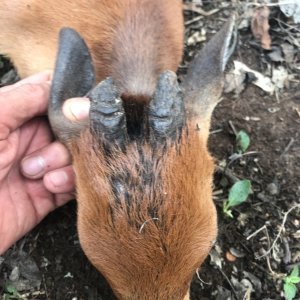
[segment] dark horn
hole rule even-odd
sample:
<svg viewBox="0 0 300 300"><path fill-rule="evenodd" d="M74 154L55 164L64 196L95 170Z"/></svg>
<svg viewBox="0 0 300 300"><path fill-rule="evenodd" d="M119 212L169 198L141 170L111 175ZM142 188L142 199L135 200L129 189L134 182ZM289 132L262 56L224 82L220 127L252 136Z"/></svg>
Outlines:
<svg viewBox="0 0 300 300"><path fill-rule="evenodd" d="M126 143L127 137L126 119L122 101L116 86L111 78L107 78L98 84L88 95L91 101L90 116L90 129L95 138L101 143L102 143L104 148L109 151L112 148L118 147L116 148L124 149Z"/></svg>
<svg viewBox="0 0 300 300"><path fill-rule="evenodd" d="M174 140L181 131L184 125L185 121L185 114L183 100L183 96L181 90L177 81L177 77L175 73L171 71L166 71L160 75L157 85L155 93L153 99L150 103L149 110L149 118L150 134L156 142L161 143L170 138Z"/></svg>

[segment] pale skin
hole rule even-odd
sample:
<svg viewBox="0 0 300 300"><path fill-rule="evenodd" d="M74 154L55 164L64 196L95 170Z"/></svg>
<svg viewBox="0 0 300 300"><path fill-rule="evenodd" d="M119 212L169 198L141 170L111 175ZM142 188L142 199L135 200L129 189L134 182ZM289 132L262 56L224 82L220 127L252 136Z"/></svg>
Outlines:
<svg viewBox="0 0 300 300"><path fill-rule="evenodd" d="M71 158L66 148L53 137L46 117L49 93L51 82L51 72L46 71L24 79L13 85L7 86L0 89L0 255L4 253L7 249L39 223L48 213L68 202L70 199L74 199L74 187L75 177L71 163ZM87 118L89 109L88 99L75 98L66 101L63 109L66 116L72 120L78 120Z"/></svg>

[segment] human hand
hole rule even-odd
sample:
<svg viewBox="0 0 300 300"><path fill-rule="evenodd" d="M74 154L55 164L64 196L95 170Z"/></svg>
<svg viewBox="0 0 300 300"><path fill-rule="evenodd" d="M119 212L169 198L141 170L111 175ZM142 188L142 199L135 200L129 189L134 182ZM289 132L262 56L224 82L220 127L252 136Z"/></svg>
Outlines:
<svg viewBox="0 0 300 300"><path fill-rule="evenodd" d="M45 116L47 109L51 73L43 72L30 77L15 84L0 89L0 255L4 251L41 221L50 211L64 204L74 197L72 193L74 189L74 173L70 164L71 160L67 150L63 145L54 140L47 120Z"/></svg>

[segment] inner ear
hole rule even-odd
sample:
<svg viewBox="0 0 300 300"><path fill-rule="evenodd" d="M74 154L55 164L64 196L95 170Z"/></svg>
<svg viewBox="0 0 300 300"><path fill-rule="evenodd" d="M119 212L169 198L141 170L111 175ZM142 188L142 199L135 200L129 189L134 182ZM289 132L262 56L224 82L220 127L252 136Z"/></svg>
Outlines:
<svg viewBox="0 0 300 300"><path fill-rule="evenodd" d="M71 98L84 96L91 90L94 85L95 79L95 74L91 56L87 46L82 37L74 30L70 28L64 28L60 30L59 39L59 47L57 56L55 69L53 77L48 110L50 122L54 132L63 142L72 138L80 132L86 124L72 122L65 118L62 112L62 106L65 100Z"/></svg>

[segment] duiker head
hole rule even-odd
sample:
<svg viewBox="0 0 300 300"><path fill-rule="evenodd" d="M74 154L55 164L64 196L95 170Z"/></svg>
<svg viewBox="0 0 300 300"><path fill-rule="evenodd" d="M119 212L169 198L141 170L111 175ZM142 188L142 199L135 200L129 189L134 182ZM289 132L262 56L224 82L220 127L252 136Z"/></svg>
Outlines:
<svg viewBox="0 0 300 300"><path fill-rule="evenodd" d="M234 21L230 20L223 28L204 48L191 63L184 83L180 87L175 73L166 70L159 78L156 89L149 102L145 104L141 135L136 136L126 129L131 117L124 109L122 95L113 78L105 79L94 87L94 75L93 66L87 47L78 34L71 29L62 29L60 43L49 108L49 116L54 132L71 151L77 178L78 228L81 244L87 256L94 265L107 278L118 299L188 299L188 290L194 273L206 257L216 237L217 231L216 211L212 199L212 186L213 162L206 148L211 114L220 97L223 84L223 72L232 48L230 43L234 30ZM62 104L66 98L88 95L91 102L90 117L86 123L72 123L62 115Z"/></svg>

